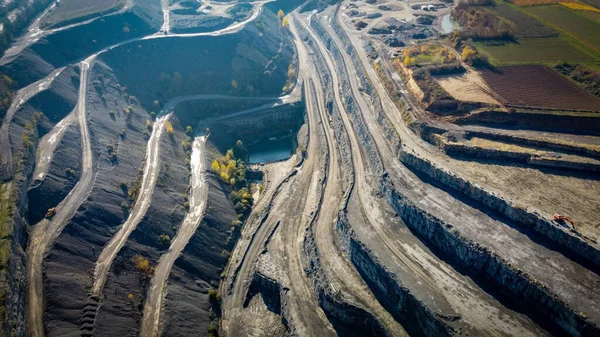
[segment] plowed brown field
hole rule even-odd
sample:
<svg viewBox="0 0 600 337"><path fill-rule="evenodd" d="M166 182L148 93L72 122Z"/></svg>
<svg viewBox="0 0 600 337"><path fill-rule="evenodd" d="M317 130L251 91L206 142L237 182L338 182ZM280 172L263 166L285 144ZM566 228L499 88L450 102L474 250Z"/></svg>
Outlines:
<svg viewBox="0 0 600 337"><path fill-rule="evenodd" d="M600 111L600 98L591 94L546 66L537 65L515 66L499 67L492 71L482 71L482 76L492 90L502 97L507 104L523 106L571 110L591 110Z"/></svg>

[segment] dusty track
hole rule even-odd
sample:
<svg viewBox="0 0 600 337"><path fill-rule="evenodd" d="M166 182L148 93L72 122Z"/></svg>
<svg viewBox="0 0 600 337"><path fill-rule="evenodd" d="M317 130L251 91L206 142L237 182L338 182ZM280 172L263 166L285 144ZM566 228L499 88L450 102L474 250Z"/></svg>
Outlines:
<svg viewBox="0 0 600 337"><path fill-rule="evenodd" d="M159 174L160 143L165 123L170 118L170 114L168 114L156 119L147 147L143 176L139 194L128 218L117 233L113 237L104 248L99 257L96 263L94 274L94 282L91 291L91 295L100 296L109 270L116 255L126 242L129 236L143 218L150 205L155 184Z"/></svg>
<svg viewBox="0 0 600 337"><path fill-rule="evenodd" d="M167 252L162 255L155 269L146 298L143 313L140 336L150 337L159 336L160 328L160 316L168 277L175 261L181 253L199 226L204 215L208 194L208 190L206 182L205 169L206 162L205 153L206 136L200 136L194 140L191 157L191 175L190 208L183 221Z"/></svg>
<svg viewBox="0 0 600 337"><path fill-rule="evenodd" d="M0 158L0 180L10 180L13 176L13 164L12 151L9 134L11 122L14 115L21 106L35 95L49 88L52 83L60 74L64 69L64 67L55 70L44 78L21 89L16 92L11 105L8 110L0 129Z"/></svg>
<svg viewBox="0 0 600 337"><path fill-rule="evenodd" d="M406 332L379 303L371 293L369 289L346 256L341 253L340 248L336 244L336 235L334 222L337 217L337 210L342 200L338 199L337 204L323 206L321 214L316 224L315 237L320 256L331 287L349 301L372 312L385 327L388 332L396 336L407 336ZM365 168L360 147L347 113L339 89L341 88L336 69L333 64L332 58L309 25L303 24L305 29L309 32L319 49L328 66L332 79L332 84L335 101L342 117L343 122L351 143L352 159L355 174L354 179L355 186L352 193L357 193L361 195L370 195L372 191L366 188L365 178L372 173ZM370 217L360 203L353 207L360 207L366 219ZM335 177L341 176L341 172L330 172ZM333 199L326 194L325 200ZM337 171L339 171L339 166L335 165Z"/></svg>
<svg viewBox="0 0 600 337"><path fill-rule="evenodd" d="M44 337L43 312L44 308L43 299L43 261L50 246L59 235L80 206L90 193L94 184L95 174L90 138L87 122L86 111L86 102L88 75L89 69L96 56L92 56L81 63L81 77L77 111L77 118L80 128L82 151L82 168L80 180L69 194L56 208L56 214L51 220L45 219L32 228L27 253L28 257L27 264L27 320L29 329L28 335L32 337Z"/></svg>
<svg viewBox="0 0 600 337"><path fill-rule="evenodd" d="M70 113L58 123L55 126L52 130L41 138L38 143L38 147L36 157L36 165L35 170L32 176L34 180L40 180L44 179L47 173L55 151L66 131L73 123L77 123L77 114L78 108L76 107L74 111Z"/></svg>

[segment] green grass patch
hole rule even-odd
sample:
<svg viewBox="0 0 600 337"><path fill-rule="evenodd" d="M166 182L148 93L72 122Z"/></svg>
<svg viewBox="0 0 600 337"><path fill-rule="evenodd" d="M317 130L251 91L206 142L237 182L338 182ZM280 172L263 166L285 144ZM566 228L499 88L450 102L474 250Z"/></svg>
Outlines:
<svg viewBox="0 0 600 337"><path fill-rule="evenodd" d="M491 62L494 66L505 65L531 64L535 63L546 64L553 64L560 61L576 63L596 62L600 61L600 56L584 49L571 43L569 38L564 37L551 37L547 38L525 38L519 39L517 43L508 43L500 45L488 45L484 42L477 42L478 49L487 54Z"/></svg>
<svg viewBox="0 0 600 337"><path fill-rule="evenodd" d="M590 19L595 21L600 22L600 13L596 12L588 11L582 11L580 14Z"/></svg>
<svg viewBox="0 0 600 337"><path fill-rule="evenodd" d="M600 53L600 22L580 14L563 6L557 5L550 5L546 6L535 6L523 8L522 10L538 19L547 25L557 30L566 36L570 36L584 44L598 53Z"/></svg>
<svg viewBox="0 0 600 337"><path fill-rule="evenodd" d="M516 38L531 38L554 37L559 35L558 31L550 27L509 5L504 3L498 3L496 6L486 7L488 11L511 22L514 26L513 31Z"/></svg>

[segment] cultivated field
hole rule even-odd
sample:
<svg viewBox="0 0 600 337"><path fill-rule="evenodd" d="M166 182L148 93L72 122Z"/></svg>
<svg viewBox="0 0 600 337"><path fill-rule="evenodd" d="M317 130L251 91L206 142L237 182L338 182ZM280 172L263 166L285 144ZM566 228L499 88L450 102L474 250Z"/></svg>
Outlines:
<svg viewBox="0 0 600 337"><path fill-rule="evenodd" d="M467 102L477 102L497 105L501 104L489 94L489 89L485 87L485 84L477 72L468 72L461 75L456 75L438 76L434 77L437 83L454 98L457 100Z"/></svg>
<svg viewBox="0 0 600 337"><path fill-rule="evenodd" d="M587 52L573 45L568 38L562 37L552 37L548 38L525 38L519 39L517 43L508 43L504 45L494 46L487 46L481 42L477 44L478 48L488 54L491 62L495 65L520 64L531 63L555 63L559 61L563 61L576 63L581 62L592 62L600 60L599 56Z"/></svg>
<svg viewBox="0 0 600 337"><path fill-rule="evenodd" d="M562 33L573 37L594 50L600 53L600 22L588 18L580 14L563 6L557 5L549 6L536 6L524 8L526 12L538 18L546 24L558 30Z"/></svg>
<svg viewBox="0 0 600 337"><path fill-rule="evenodd" d="M596 12L586 11L582 12L580 14L592 20L594 20L600 22L600 13Z"/></svg>
<svg viewBox="0 0 600 337"><path fill-rule="evenodd" d="M522 106L537 107L571 110L600 110L600 98L591 94L562 76L548 67L536 65L518 66L500 67L493 71L485 71L481 74L492 90L502 97L509 104Z"/></svg>
<svg viewBox="0 0 600 337"><path fill-rule="evenodd" d="M495 6L487 8L490 12L500 17L507 19L515 25L515 36L518 38L532 38L551 37L555 37L559 35L557 31L546 25L521 12L506 4L499 4Z"/></svg>
<svg viewBox="0 0 600 337"><path fill-rule="evenodd" d="M519 6L531 6L538 5L553 4L557 4L561 2L564 2L566 0L510 0L508 1L512 3Z"/></svg>
<svg viewBox="0 0 600 337"><path fill-rule="evenodd" d="M54 10L45 17L42 26L47 27L56 27L93 17L95 15L106 14L116 10L125 5L126 0L62 0L58 6L56 6Z"/></svg>

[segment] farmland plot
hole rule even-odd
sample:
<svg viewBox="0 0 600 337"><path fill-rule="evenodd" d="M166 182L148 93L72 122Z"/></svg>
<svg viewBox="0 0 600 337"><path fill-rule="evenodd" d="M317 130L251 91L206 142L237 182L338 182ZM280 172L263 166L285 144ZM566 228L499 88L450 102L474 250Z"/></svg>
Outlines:
<svg viewBox="0 0 600 337"><path fill-rule="evenodd" d="M515 36L518 38L532 38L551 37L555 37L559 35L557 31L525 14L505 4L499 4L493 7L489 7L489 11L498 16L506 19L515 24Z"/></svg>
<svg viewBox="0 0 600 337"><path fill-rule="evenodd" d="M495 65L535 63L555 63L559 61L564 61L576 63L581 62L589 62L598 61L599 57L574 46L566 37L551 37L549 38L525 38L519 39L517 43L506 43L505 45L489 46L482 43L477 44L478 48L484 51L490 57L490 61Z"/></svg>
<svg viewBox="0 0 600 337"><path fill-rule="evenodd" d="M600 52L600 22L592 20L565 7L558 5L550 6L536 6L524 8L525 11L538 18L550 26L555 28L564 34L571 36L580 41L597 52Z"/></svg>
<svg viewBox="0 0 600 337"><path fill-rule="evenodd" d="M495 71L489 70L482 73L483 77L493 91L499 95L509 104L522 106L570 110L591 110L600 111L600 98L591 94L562 76L548 67L536 65L518 66L498 67Z"/></svg>

